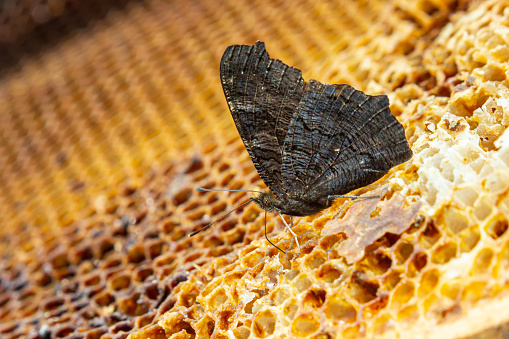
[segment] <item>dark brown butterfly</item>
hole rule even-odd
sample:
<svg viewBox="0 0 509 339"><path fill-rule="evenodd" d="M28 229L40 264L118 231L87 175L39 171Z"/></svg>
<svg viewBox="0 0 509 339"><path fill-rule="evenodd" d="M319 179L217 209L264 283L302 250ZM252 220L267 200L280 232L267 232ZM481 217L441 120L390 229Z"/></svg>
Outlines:
<svg viewBox="0 0 509 339"><path fill-rule="evenodd" d="M262 41L253 45L234 45L227 48L220 62L220 76L226 100L239 133L258 173L270 190L251 199L243 205L253 201L267 212L277 212L298 243L296 236L281 215L302 216L312 215L330 206L336 198L360 198L342 195L380 179L393 167L411 158L412 154L405 136L404 128L391 113L387 95L369 96L346 84L327 85L312 79L306 83L302 77L301 71L269 56ZM191 236L212 225L210 224L190 234ZM284 252L268 239L265 231L266 238L275 247Z"/></svg>

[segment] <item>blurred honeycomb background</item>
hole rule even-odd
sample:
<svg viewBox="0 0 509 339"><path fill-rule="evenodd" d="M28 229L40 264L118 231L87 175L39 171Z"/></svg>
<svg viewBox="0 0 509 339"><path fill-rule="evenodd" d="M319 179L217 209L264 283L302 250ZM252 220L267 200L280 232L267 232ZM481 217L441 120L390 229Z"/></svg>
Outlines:
<svg viewBox="0 0 509 339"><path fill-rule="evenodd" d="M0 338L342 338L375 337L398 338L503 338L507 336L509 275L509 131L509 2L501 0L390 0L249 1L177 0L3 0L0 9ZM319 215L294 220L302 251L299 257L293 240L275 215L268 214L267 225L272 241L289 252L286 257L263 239L264 213L252 203L192 239L186 236L250 198L246 192L196 193L195 188L259 189L263 186L233 125L219 82L218 63L225 48L232 44L253 44L257 39L265 42L270 55L302 70L305 79L314 78L327 83L348 83L370 94L388 94L392 111L403 124L415 157L376 183L353 193L379 192L381 200L340 201Z"/></svg>

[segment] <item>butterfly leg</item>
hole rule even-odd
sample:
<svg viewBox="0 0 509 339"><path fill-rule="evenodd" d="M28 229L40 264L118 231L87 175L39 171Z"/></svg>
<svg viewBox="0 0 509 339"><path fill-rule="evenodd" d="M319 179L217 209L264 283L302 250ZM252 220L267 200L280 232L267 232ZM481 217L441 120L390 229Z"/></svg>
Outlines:
<svg viewBox="0 0 509 339"><path fill-rule="evenodd" d="M298 254L296 257L296 258L300 255L301 249L299 244L297 235L294 233L292 229L293 225L293 220L291 216L291 222L292 226L288 225L288 224L283 217L281 213L279 213L279 215L281 219L285 225L286 227L293 236L296 242L297 246L299 250Z"/></svg>
<svg viewBox="0 0 509 339"><path fill-rule="evenodd" d="M273 246L283 253L284 254L286 254L286 252L284 251L276 245L270 241L267 235L266 222L266 216L267 212L265 210L265 227L264 229L265 233L265 237L268 242Z"/></svg>

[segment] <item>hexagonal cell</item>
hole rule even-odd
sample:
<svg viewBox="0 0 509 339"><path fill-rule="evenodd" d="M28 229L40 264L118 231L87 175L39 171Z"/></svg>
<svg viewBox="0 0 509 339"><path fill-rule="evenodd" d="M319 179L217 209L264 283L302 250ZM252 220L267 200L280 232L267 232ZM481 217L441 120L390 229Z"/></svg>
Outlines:
<svg viewBox="0 0 509 339"><path fill-rule="evenodd" d="M366 303L376 298L379 286L377 281L370 281L367 276L360 272L355 272L352 276L350 280L350 284L348 286L348 293L352 298L356 300L360 303Z"/></svg>
<svg viewBox="0 0 509 339"><path fill-rule="evenodd" d="M406 307L405 307L398 312L397 315L400 324L404 327L411 327L420 316L419 308L415 305L410 305Z"/></svg>
<svg viewBox="0 0 509 339"><path fill-rule="evenodd" d="M292 285L297 292L299 293L309 289L310 288L312 284L312 280L308 277L304 276L300 276L294 281L293 281Z"/></svg>
<svg viewBox="0 0 509 339"><path fill-rule="evenodd" d="M403 264L412 254L414 250L414 246L410 243L406 241L402 241L397 244L397 245L394 252L396 258L399 265Z"/></svg>
<svg viewBox="0 0 509 339"><path fill-rule="evenodd" d="M487 190L493 194L500 194L506 191L509 187L509 180L507 177L506 173L503 171L498 170L493 173L490 174L486 179L485 186Z"/></svg>
<svg viewBox="0 0 509 339"><path fill-rule="evenodd" d="M489 292L488 286L488 282L484 281L472 281L463 288L463 292L460 298L464 301L472 302L476 302L482 298L488 296Z"/></svg>
<svg viewBox="0 0 509 339"><path fill-rule="evenodd" d="M395 309L399 309L407 303L415 294L415 284L411 281L406 281L408 282L401 283L394 291L392 295L391 303L391 307Z"/></svg>
<svg viewBox="0 0 509 339"><path fill-rule="evenodd" d="M333 283L333 282L341 277L343 273L342 269L338 264L329 262L323 265L319 268L315 274L316 278L317 278L324 281L328 283Z"/></svg>
<svg viewBox="0 0 509 339"><path fill-rule="evenodd" d="M95 296L94 297L94 301L99 305L102 307L108 306L109 305L115 302L115 298L113 294L112 294L108 291L103 291Z"/></svg>
<svg viewBox="0 0 509 339"><path fill-rule="evenodd" d="M440 296L439 298L435 293L432 293L422 301L423 308L424 312L424 316L428 319L432 320L436 320L438 312L442 309L441 300Z"/></svg>
<svg viewBox="0 0 509 339"><path fill-rule="evenodd" d="M210 294L208 298L210 304L212 308L217 309L222 305L228 300L228 296L225 291L224 288L221 287L216 289Z"/></svg>
<svg viewBox="0 0 509 339"><path fill-rule="evenodd" d="M465 207L472 206L476 200L479 195L479 193L474 188L470 187L465 187L467 188L460 188L455 190L454 193L454 199L457 201L461 202Z"/></svg>
<svg viewBox="0 0 509 339"><path fill-rule="evenodd" d="M358 266L360 270L367 271L372 271L374 274L379 275L383 274L389 270L392 265L392 261L390 257L381 249L377 248L378 244L373 246L368 246L365 251L365 255L364 259L360 262Z"/></svg>
<svg viewBox="0 0 509 339"><path fill-rule="evenodd" d="M277 315L273 313L269 310L264 310L257 315L253 321L253 325L251 327L253 334L258 338L265 338L273 334L276 328Z"/></svg>
<svg viewBox="0 0 509 339"><path fill-rule="evenodd" d="M286 301L283 309L283 313L287 318L292 319L294 318L297 311L298 311L297 300L294 298L292 298Z"/></svg>
<svg viewBox="0 0 509 339"><path fill-rule="evenodd" d="M232 332L235 338L236 339L248 339L251 333L250 329L246 326L240 326L233 330Z"/></svg>
<svg viewBox="0 0 509 339"><path fill-rule="evenodd" d="M474 276L482 274L491 272L491 266L492 260L494 256L493 250L489 248L484 248L478 253L473 262L470 274Z"/></svg>
<svg viewBox="0 0 509 339"><path fill-rule="evenodd" d="M274 304L277 305L277 306L282 304L291 296L290 291L284 288L278 288L272 292L271 293L271 299Z"/></svg>
<svg viewBox="0 0 509 339"><path fill-rule="evenodd" d="M434 268L423 273L419 284L418 293L419 298L422 298L433 291L438 284L440 278L440 274L438 270Z"/></svg>
<svg viewBox="0 0 509 339"><path fill-rule="evenodd" d="M355 308L345 299L338 296L332 296L327 299L325 306L325 315L329 320L333 320L342 322L351 323L355 321L357 316L357 312Z"/></svg>
<svg viewBox="0 0 509 339"><path fill-rule="evenodd" d="M363 313L363 317L370 318L380 313L382 313L387 306L389 302L390 293L384 292L379 292L379 293L378 297L374 299L365 305Z"/></svg>
<svg viewBox="0 0 509 339"><path fill-rule="evenodd" d="M310 257L306 259L306 263L309 268L312 269L316 269L318 268L327 261L327 257L326 254L322 253L313 253L313 254L309 256Z"/></svg>
<svg viewBox="0 0 509 339"><path fill-rule="evenodd" d="M443 284L440 288L440 294L445 297L446 297L454 301L458 299L457 298L463 287L464 283L462 280L458 279L454 279L444 282Z"/></svg>
<svg viewBox="0 0 509 339"><path fill-rule="evenodd" d="M427 254L424 252L418 252L420 253L415 253L412 257L411 261L409 262L408 267L407 273L409 277L414 277L426 266L428 261Z"/></svg>
<svg viewBox="0 0 509 339"><path fill-rule="evenodd" d="M345 239L346 238L344 234L334 234L336 235L331 235L323 237L320 241L320 247L325 251L329 251L334 245L340 241Z"/></svg>
<svg viewBox="0 0 509 339"><path fill-rule="evenodd" d="M374 334L378 334L378 335L383 333L389 331L394 328L394 324L395 324L394 320L392 319L390 315L384 314L377 318L373 321L373 330Z"/></svg>
<svg viewBox="0 0 509 339"><path fill-rule="evenodd" d="M295 318L292 324L291 330L293 334L299 337L303 337L305 338L310 336L314 333L319 330L320 326L320 321L316 317L315 313L307 313L301 314Z"/></svg>
<svg viewBox="0 0 509 339"><path fill-rule="evenodd" d="M486 233L494 239L497 239L503 235L507 230L509 226L509 224L506 218L503 214L497 214L497 215L489 220L484 227Z"/></svg>
<svg viewBox="0 0 509 339"><path fill-rule="evenodd" d="M315 309L316 310L320 308L324 303L327 295L326 291L320 289L312 288L306 292L302 300L302 306L305 308Z"/></svg>
<svg viewBox="0 0 509 339"><path fill-rule="evenodd" d="M453 207L447 207L443 215L444 223L450 231L454 234L458 233L465 229L468 225L468 221L463 210L458 209Z"/></svg>
<svg viewBox="0 0 509 339"><path fill-rule="evenodd" d="M478 199L474 205L474 206L473 214L476 218L480 222L484 220L491 214L493 210L494 202L486 196L483 196Z"/></svg>
<svg viewBox="0 0 509 339"><path fill-rule="evenodd" d="M461 252L469 252L473 250L476 246L480 240L481 238L480 230L478 225L476 225L468 228L464 230L459 234L460 236L460 248Z"/></svg>
<svg viewBox="0 0 509 339"><path fill-rule="evenodd" d="M455 243L449 242L437 247L433 252L431 261L436 264L443 264L448 262L457 255L457 247Z"/></svg>
<svg viewBox="0 0 509 339"><path fill-rule="evenodd" d="M401 269L396 269L391 271L385 276L383 280L383 284L384 290L389 291L396 287L397 285L401 280L404 273Z"/></svg>
<svg viewBox="0 0 509 339"><path fill-rule="evenodd" d="M419 236L419 242L421 246L425 249L429 249L430 248L440 239L441 235L439 230L437 229L435 224L433 220L430 220L426 225L425 229L422 232Z"/></svg>
<svg viewBox="0 0 509 339"><path fill-rule="evenodd" d="M131 284L131 277L129 274L123 273L119 273L109 279L108 280L108 287L115 291L119 291L128 288Z"/></svg>
<svg viewBox="0 0 509 339"><path fill-rule="evenodd" d="M145 249L143 245L139 244L135 245L133 245L128 248L126 255L127 261L131 263L139 263L145 260Z"/></svg>

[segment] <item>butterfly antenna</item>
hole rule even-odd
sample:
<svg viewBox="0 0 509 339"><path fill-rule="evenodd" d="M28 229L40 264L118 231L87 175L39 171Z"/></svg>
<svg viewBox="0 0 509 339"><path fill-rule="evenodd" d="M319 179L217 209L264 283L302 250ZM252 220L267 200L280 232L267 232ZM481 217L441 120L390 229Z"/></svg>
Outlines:
<svg viewBox="0 0 509 339"><path fill-rule="evenodd" d="M231 210L214 221L196 231L192 232L187 236L191 237L208 228L212 225L219 221L223 220L225 218L230 214L241 207L253 201L251 198L249 200L243 203Z"/></svg>
<svg viewBox="0 0 509 339"><path fill-rule="evenodd" d="M264 229L265 233L265 237L268 242L273 246L284 254L286 255L286 252L284 251L272 242L269 239L267 235L266 222L266 217L267 211L265 211L265 218L264 216L265 224Z"/></svg>

